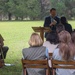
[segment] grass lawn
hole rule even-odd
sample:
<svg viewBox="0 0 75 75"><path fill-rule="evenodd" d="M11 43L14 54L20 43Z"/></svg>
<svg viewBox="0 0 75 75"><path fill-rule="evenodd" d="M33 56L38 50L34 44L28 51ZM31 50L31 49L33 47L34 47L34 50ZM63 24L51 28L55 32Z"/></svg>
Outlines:
<svg viewBox="0 0 75 75"><path fill-rule="evenodd" d="M5 46L8 46L9 48L9 50L7 54L7 58L5 60L6 63L16 64L13 66L4 66L4 67L0 69L0 75L21 75L22 73L22 67L21 63L22 53L22 49L28 47L29 46L28 43L29 38L32 32L34 32L31 27L36 26L34 27L43 26L43 23L45 22L41 21L10 21L12 22L6 21L8 22L0 22L0 34L4 37L5 41L4 40ZM69 22L72 26L74 30L75 28L75 22L74 21L69 21Z"/></svg>

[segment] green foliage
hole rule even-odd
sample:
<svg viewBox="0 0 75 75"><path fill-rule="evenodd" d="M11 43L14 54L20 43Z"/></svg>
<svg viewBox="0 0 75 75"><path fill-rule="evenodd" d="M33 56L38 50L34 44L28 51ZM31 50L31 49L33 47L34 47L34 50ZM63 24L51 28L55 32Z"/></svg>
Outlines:
<svg viewBox="0 0 75 75"><path fill-rule="evenodd" d="M65 15L65 12L64 12L66 9L66 7L64 3L62 2L57 2L56 5L57 12L59 16Z"/></svg>
<svg viewBox="0 0 75 75"><path fill-rule="evenodd" d="M40 8L39 3L37 0L30 0L32 1L28 0L9 0L9 2L7 4L9 8L8 11L13 14L17 17L21 17L19 18L23 19L23 17L29 17L34 19L38 17L40 14L40 10L39 12Z"/></svg>
<svg viewBox="0 0 75 75"><path fill-rule="evenodd" d="M38 20L39 18L39 20L44 18L45 16L49 15L49 9L53 7L57 9L57 12L59 16L65 15L68 19L72 19L72 17L75 17L75 0L0 0L0 13L2 14L6 14L7 16L7 13L10 20L11 18L12 14L13 15L16 17L16 21L18 19L23 20L25 18L29 18L31 20Z"/></svg>
<svg viewBox="0 0 75 75"><path fill-rule="evenodd" d="M27 7L28 5L28 13L30 18L34 20L39 18L40 17L41 9L40 5L38 0L28 0L27 5L28 3Z"/></svg>
<svg viewBox="0 0 75 75"><path fill-rule="evenodd" d="M58 0L56 4L56 0L52 0L51 2L51 6L54 7L56 7L57 11L60 16L65 15L68 19L72 19L72 17L75 17L74 11L75 5L75 0Z"/></svg>

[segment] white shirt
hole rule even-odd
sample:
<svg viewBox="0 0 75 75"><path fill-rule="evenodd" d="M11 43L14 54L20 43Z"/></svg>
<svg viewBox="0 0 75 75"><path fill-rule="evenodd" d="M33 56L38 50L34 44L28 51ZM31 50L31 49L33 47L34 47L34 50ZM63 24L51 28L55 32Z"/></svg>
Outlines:
<svg viewBox="0 0 75 75"><path fill-rule="evenodd" d="M58 45L51 44L49 41L45 41L43 44L43 46L44 46L48 49L48 53L53 53L53 52L55 49L55 47L56 49ZM51 60L48 61L50 67L52 67L51 64Z"/></svg>
<svg viewBox="0 0 75 75"><path fill-rule="evenodd" d="M52 44L48 41L46 41L43 43L43 47L44 46L47 48L49 53L54 53L52 52L56 49L54 48L57 48L58 44L56 45Z"/></svg>

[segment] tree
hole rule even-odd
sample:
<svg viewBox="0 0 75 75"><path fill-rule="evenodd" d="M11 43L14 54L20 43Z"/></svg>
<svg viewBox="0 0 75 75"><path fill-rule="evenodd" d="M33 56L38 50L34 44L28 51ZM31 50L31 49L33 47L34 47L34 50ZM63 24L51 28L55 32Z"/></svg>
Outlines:
<svg viewBox="0 0 75 75"><path fill-rule="evenodd" d="M8 14L9 20L11 20L11 14L12 13L8 12L8 8L9 8L6 3L10 2L8 1L10 0L0 0L0 7L2 11L2 14Z"/></svg>
<svg viewBox="0 0 75 75"><path fill-rule="evenodd" d="M74 15L75 17L74 12L75 4L75 0L57 0L57 4L55 0L52 0L51 2L51 6L54 7L56 7L57 11L60 16L64 15L69 19L71 19Z"/></svg>
<svg viewBox="0 0 75 75"><path fill-rule="evenodd" d="M6 0L0 0L0 13L2 17L2 14L6 13L4 12L5 10L5 3L8 1Z"/></svg>
<svg viewBox="0 0 75 75"><path fill-rule="evenodd" d="M40 18L41 9L40 4L38 0L28 0L27 4L28 10L28 16L29 16L31 20L35 20Z"/></svg>
<svg viewBox="0 0 75 75"><path fill-rule="evenodd" d="M50 5L50 0L39 0L39 1L41 8L41 18L39 19L43 19L44 17L45 16L49 15L49 11L51 6Z"/></svg>

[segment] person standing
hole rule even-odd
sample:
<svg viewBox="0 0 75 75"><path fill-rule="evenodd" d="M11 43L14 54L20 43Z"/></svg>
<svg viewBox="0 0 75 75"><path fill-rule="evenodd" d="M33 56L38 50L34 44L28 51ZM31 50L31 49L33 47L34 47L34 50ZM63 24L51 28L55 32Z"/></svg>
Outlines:
<svg viewBox="0 0 75 75"><path fill-rule="evenodd" d="M51 9L50 10L50 16L46 17L44 23L44 27L50 27L52 31L56 31L56 25L59 24L60 20L56 14L56 10L57 9L53 8ZM46 37L48 33L45 33L45 37Z"/></svg>

